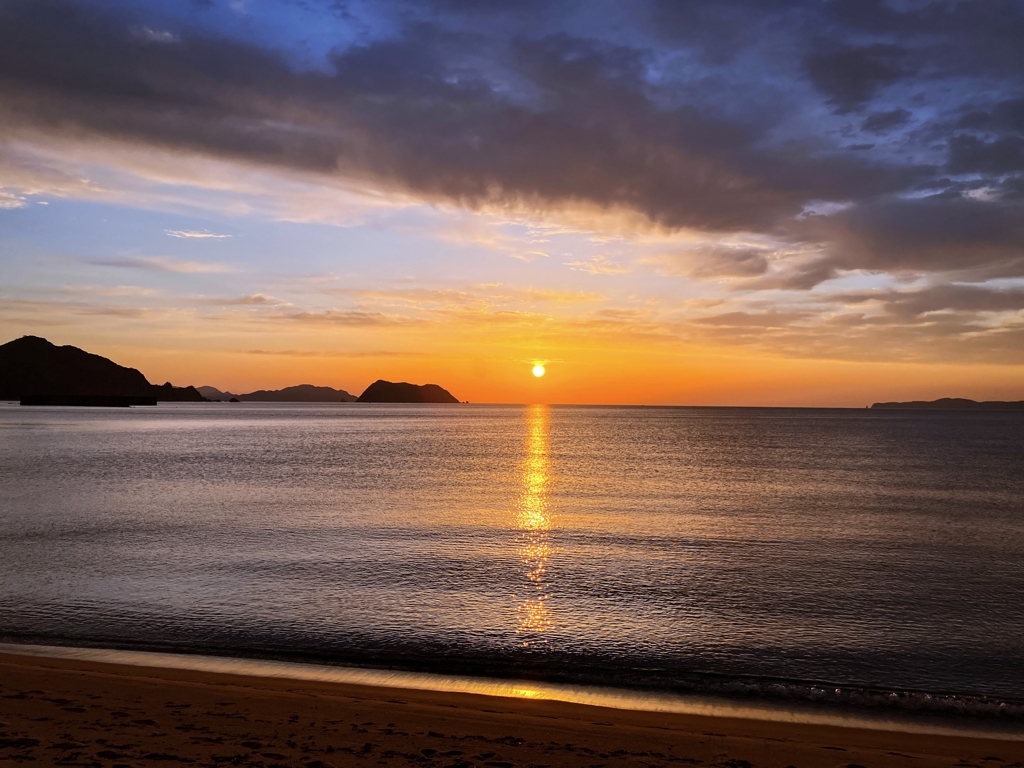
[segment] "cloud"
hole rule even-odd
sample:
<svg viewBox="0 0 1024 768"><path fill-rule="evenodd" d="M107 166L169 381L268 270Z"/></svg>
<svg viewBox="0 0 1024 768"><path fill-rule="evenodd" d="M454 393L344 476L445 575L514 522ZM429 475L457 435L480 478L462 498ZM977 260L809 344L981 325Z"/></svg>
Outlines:
<svg viewBox="0 0 1024 768"><path fill-rule="evenodd" d="M412 318L396 315L390 315L380 312L357 310L342 310L332 309L321 311L309 311L280 313L264 316L270 319L281 320L310 325L346 326L361 327L411 325L420 322Z"/></svg>
<svg viewBox="0 0 1024 768"><path fill-rule="evenodd" d="M854 207L836 214L823 222L808 220L808 234L819 232L833 241L832 254L826 259L827 263L847 269L950 271L1002 263L1011 265L1024 256L1024 212L1018 204L971 199L958 194L943 193L914 199L884 199Z"/></svg>
<svg viewBox="0 0 1024 768"><path fill-rule="evenodd" d="M738 119L713 106L655 98L645 77L650 55L643 50L557 33L546 37L498 41L501 64L512 68L537 103L504 96L509 91L469 67L495 41L425 25L410 27L400 37L338 51L329 58L333 73L296 71L277 54L251 45L192 34L175 45L139 46L116 20L66 1L13 2L0 19L0 67L8 116L49 132L76 131L332 175L338 174L473 208L494 204L539 210L585 204L636 209L656 225L712 229L763 228L799 211L805 199L833 199L840 184L855 195L890 191L906 174L899 170L793 147L781 153L762 146L777 117L749 115Z"/></svg>
<svg viewBox="0 0 1024 768"><path fill-rule="evenodd" d="M192 239L224 239L232 237L231 235L210 233L206 231L182 230L164 230L169 237Z"/></svg>
<svg viewBox="0 0 1024 768"><path fill-rule="evenodd" d="M583 271L594 275L623 274L630 273L630 269L616 264L603 255L596 255L590 259L570 262L565 262L564 265L576 270Z"/></svg>
<svg viewBox="0 0 1024 768"><path fill-rule="evenodd" d="M291 306L290 303L279 300L267 295L258 293L255 294L226 299L211 299L209 303L225 306Z"/></svg>
<svg viewBox="0 0 1024 768"><path fill-rule="evenodd" d="M27 203L25 197L6 190L0 187L0 210L4 209L11 210L26 207Z"/></svg>
<svg viewBox="0 0 1024 768"><path fill-rule="evenodd" d="M252 349L246 350L246 354L265 356L277 356L307 358L332 357L357 359L364 358L411 358L427 356L429 353L404 351L378 350L340 351L308 350L296 350L292 349L276 350Z"/></svg>
<svg viewBox="0 0 1024 768"><path fill-rule="evenodd" d="M592 292L558 290L535 288L527 288L516 292L527 300L567 304L575 304L594 303L604 301L607 297L601 294Z"/></svg>
<svg viewBox="0 0 1024 768"><path fill-rule="evenodd" d="M248 171L267 189L275 178L303 178L309 199L275 215L292 220L351 220L341 189L454 210L572 222L622 231L624 220L652 232L698 234L705 241L755 233L795 250L820 249L819 262L777 269L750 253L715 251L678 271L699 280L726 276L805 289L839 270L945 272L982 268L1021 275L1024 174L1024 7L1008 0L979 3L890 3L874 0L783 2L650 0L635 7L610 1L615 13L578 14L575 4L554 2L507 9L446 2L388 2L377 5L382 22L352 45L340 44L311 64L286 46L270 49L252 34L154 20L143 6L128 13L75 0L6 0L0 7L0 135L34 146L116 146L124 155L176 157L189 169L226 163ZM495 248L520 258L558 252L545 244L503 241L499 233L459 233L465 242L491 237ZM76 196L105 193L69 171L52 184ZM146 178L168 187L199 174L174 174L169 161ZM16 198L46 169L18 167ZM579 259L569 267L607 275L613 262ZM237 214L254 211L253 200L238 200Z"/></svg>
<svg viewBox="0 0 1024 768"><path fill-rule="evenodd" d="M752 328L765 329L780 328L788 326L795 322L809 319L811 315L807 312L799 312L773 310L762 312L756 312L736 311L716 314L693 320L695 324L733 328Z"/></svg>
<svg viewBox="0 0 1024 768"><path fill-rule="evenodd" d="M1011 135L988 141L969 135L958 135L950 139L948 169L951 173L958 174L979 173L997 175L1020 171L1024 171L1024 137Z"/></svg>
<svg viewBox="0 0 1024 768"><path fill-rule="evenodd" d="M410 309L417 309L429 312L470 310L480 312L502 312L509 306L539 302L551 304L572 305L592 304L605 301L608 297L599 293L506 285L499 283L490 283L454 288L362 289L325 289L322 293L356 299L361 307L374 306L384 306L400 304Z"/></svg>
<svg viewBox="0 0 1024 768"><path fill-rule="evenodd" d="M151 297L160 293L156 289L125 285L113 286L80 285L65 286L64 290L72 294L83 294L110 297Z"/></svg>
<svg viewBox="0 0 1024 768"><path fill-rule="evenodd" d="M902 108L898 108L892 110L881 112L870 113L861 124L861 129L865 131L877 134L884 134L894 129L905 125L910 119L912 115L910 111Z"/></svg>
<svg viewBox="0 0 1024 768"><path fill-rule="evenodd" d="M132 27L130 31L133 36L140 40L152 43L163 44L169 44L180 43L180 38L176 35L166 30L155 30L145 26L140 26L136 27Z"/></svg>
<svg viewBox="0 0 1024 768"><path fill-rule="evenodd" d="M158 256L145 256L143 257L125 257L90 260L90 263L103 266L191 274L208 274L229 272L230 268L221 264L176 260L171 258Z"/></svg>
<svg viewBox="0 0 1024 768"><path fill-rule="evenodd" d="M810 54L804 63L807 74L815 85L841 115L858 109L872 99L878 89L895 82L906 73L901 65L904 51L896 45L877 43L866 47L843 46L834 50Z"/></svg>
<svg viewBox="0 0 1024 768"><path fill-rule="evenodd" d="M699 278L736 277L750 277L763 275L768 269L770 250L760 248L719 246L721 247L700 247L681 250L654 257L645 258L641 262L653 265L664 274L685 276Z"/></svg>
<svg viewBox="0 0 1024 768"><path fill-rule="evenodd" d="M153 316L155 314L160 314L160 311L147 308L131 307L106 306L102 307L87 307L80 310L80 314L132 319L141 319Z"/></svg>
<svg viewBox="0 0 1024 768"><path fill-rule="evenodd" d="M985 313L1016 312L1024 310L1024 289L995 289L981 286L949 284L904 291L872 291L841 295L836 298L848 304L876 303L887 313L904 317L917 317L934 313Z"/></svg>

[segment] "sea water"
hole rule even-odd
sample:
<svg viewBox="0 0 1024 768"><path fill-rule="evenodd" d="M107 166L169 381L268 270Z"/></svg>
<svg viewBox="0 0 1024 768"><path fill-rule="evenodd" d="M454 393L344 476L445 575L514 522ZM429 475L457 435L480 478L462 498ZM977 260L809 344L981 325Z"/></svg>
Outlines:
<svg viewBox="0 0 1024 768"><path fill-rule="evenodd" d="M205 403L122 409L0 407L0 640L173 651L652 690L1024 717L1024 414L853 410Z"/></svg>

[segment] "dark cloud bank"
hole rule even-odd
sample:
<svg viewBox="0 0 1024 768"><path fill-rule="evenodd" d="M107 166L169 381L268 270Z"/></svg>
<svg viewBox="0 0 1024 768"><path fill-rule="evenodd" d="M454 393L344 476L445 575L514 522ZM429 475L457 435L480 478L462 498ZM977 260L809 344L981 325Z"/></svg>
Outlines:
<svg viewBox="0 0 1024 768"><path fill-rule="evenodd" d="M103 136L318 173L347 176L469 207L498 203L542 210L581 205L631 210L660 227L766 234L792 246L816 246L817 257L786 274L769 276L769 260L747 250L713 250L694 276L738 275L756 287L807 289L845 270L860 269L966 283L1024 275L1024 4L1014 0L978 2L721 0L576 3L473 4L453 0L378 6L393 22L388 32L331 52L320 69L297 67L286 53L216 34L182 16L169 31L147 17L144 3L127 15L72 0L0 0L0 131ZM979 289L999 312L1017 305L1005 295ZM322 10L346 17L345 3L324 1ZM216 0L191 5L194 14L208 13ZM970 293L973 311L987 310L985 299ZM807 213L822 203L837 203L824 214Z"/></svg>

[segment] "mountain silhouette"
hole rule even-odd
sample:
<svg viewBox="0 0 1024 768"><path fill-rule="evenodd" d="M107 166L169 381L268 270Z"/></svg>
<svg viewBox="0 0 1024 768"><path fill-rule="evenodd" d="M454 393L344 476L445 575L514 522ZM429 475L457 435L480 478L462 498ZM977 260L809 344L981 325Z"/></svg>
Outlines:
<svg viewBox="0 0 1024 768"><path fill-rule="evenodd" d="M206 385L197 387L197 389L203 397L213 401L226 401L230 398L234 397L237 398L237 395L228 391L222 391L213 386Z"/></svg>
<svg viewBox="0 0 1024 768"><path fill-rule="evenodd" d="M357 398L344 390L339 390L324 386L316 386L308 384L302 384L277 390L259 390L246 394L236 395L240 401L273 402L355 402Z"/></svg>
<svg viewBox="0 0 1024 768"><path fill-rule="evenodd" d="M56 403L62 399L75 398L132 398L137 400L178 401L202 401L204 397L193 387L174 387L168 382L161 386L152 385L138 369L121 366L106 358L69 345L58 347L42 337L26 336L0 346L0 400L20 400L24 398L36 398L39 403Z"/></svg>
<svg viewBox="0 0 1024 768"><path fill-rule="evenodd" d="M230 401L230 398L236 398L236 401L265 402L356 402L356 397L344 390L323 386L318 386L306 384L282 388L278 390L259 390L246 394L239 394L220 390L211 386L201 386L197 388L202 395L210 400L221 401Z"/></svg>
<svg viewBox="0 0 1024 768"><path fill-rule="evenodd" d="M404 382L396 383L379 380L371 384L360 396L356 402L379 403L459 403L460 401L443 388L435 384L417 385Z"/></svg>

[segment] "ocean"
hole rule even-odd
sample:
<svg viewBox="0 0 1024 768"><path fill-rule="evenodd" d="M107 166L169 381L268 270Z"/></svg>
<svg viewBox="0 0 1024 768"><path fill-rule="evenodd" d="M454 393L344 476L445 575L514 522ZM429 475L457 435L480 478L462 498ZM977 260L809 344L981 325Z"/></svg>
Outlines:
<svg viewBox="0 0 1024 768"><path fill-rule="evenodd" d="M1024 414L830 409L213 403L101 409L0 405L0 641L164 651L735 697L1024 719Z"/></svg>

